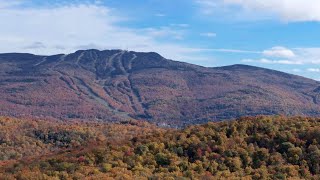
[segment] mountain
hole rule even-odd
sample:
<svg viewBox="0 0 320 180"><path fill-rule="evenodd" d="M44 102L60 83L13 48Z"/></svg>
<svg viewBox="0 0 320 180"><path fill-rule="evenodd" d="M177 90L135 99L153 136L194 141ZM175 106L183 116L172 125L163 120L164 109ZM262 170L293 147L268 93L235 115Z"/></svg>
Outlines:
<svg viewBox="0 0 320 180"><path fill-rule="evenodd" d="M81 50L71 54L62 54L50 56L42 56L30 54L14 53L0 54L0 115L23 117L70 120L76 119L87 120L117 121L132 119L149 121L162 126L180 127L186 125L236 118L241 116L270 115L282 114L291 116L295 115L320 116L320 83L314 80L277 71L245 65L235 65L222 67L208 68L166 59L154 52L147 53L117 50Z"/></svg>

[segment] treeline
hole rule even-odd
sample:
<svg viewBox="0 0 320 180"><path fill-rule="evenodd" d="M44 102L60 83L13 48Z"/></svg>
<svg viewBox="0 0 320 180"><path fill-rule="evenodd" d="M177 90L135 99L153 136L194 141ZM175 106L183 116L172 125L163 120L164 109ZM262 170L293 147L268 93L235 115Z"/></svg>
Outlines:
<svg viewBox="0 0 320 180"><path fill-rule="evenodd" d="M221 122L195 126L191 126L182 130L160 129L148 124L140 124L136 122L129 122L125 124L77 123L63 124L55 123L49 124L39 121L32 121L37 128L31 128L25 125L19 128L31 130L25 133L25 137L30 137L29 142L36 142L38 148L43 148L47 154L37 154L37 158L25 158L32 155L25 153L17 157L10 157L14 160L1 167L0 176L6 179L87 179L236 179L320 179L320 119L299 117L289 118L280 116L274 117L261 117L242 118L235 121ZM25 121L8 119L0 121L11 124L0 127L10 128L15 124L29 124ZM15 144L16 139L10 139L11 144L6 141L6 146L15 149L19 144ZM56 148L55 153L52 152L52 148Z"/></svg>

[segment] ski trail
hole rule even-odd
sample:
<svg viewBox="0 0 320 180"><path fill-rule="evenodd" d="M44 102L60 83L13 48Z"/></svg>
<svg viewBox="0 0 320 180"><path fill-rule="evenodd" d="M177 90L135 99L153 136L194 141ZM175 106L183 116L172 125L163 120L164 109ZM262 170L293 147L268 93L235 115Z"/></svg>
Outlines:
<svg viewBox="0 0 320 180"><path fill-rule="evenodd" d="M123 52L118 52L120 53L117 53L113 55L109 58L107 60L106 65L106 69L107 69L109 64L110 66L111 70L110 68L110 73L114 71L115 70L117 69L114 67L114 60L118 55L122 53Z"/></svg>
<svg viewBox="0 0 320 180"><path fill-rule="evenodd" d="M123 64L123 59L122 58L125 52L126 51L122 51L119 57L118 58L118 65L121 72L122 73L126 75L127 74L127 70L126 72L124 65Z"/></svg>
<svg viewBox="0 0 320 180"><path fill-rule="evenodd" d="M129 84L130 93L129 94L125 93L122 94L125 94L129 98L131 105L131 106L137 114L138 110L139 109L135 106L140 106L139 110L140 109L142 109L144 113L146 113L146 109L143 105L143 103L138 91L139 90L134 89L133 84L131 80L129 72L132 68L132 64L133 60L137 58L137 57L134 53L133 56L129 61L128 64L128 70L124 67L122 59L122 55L125 53L123 51L123 53L119 58L119 67L121 71L123 71L125 78L126 76L127 81ZM119 88L117 85L118 91L119 91L120 86ZM136 103L137 102L139 103Z"/></svg>
<svg viewBox="0 0 320 180"><path fill-rule="evenodd" d="M56 67L57 66L62 62L64 61L67 55L62 55L59 59L53 66L54 67L50 68L54 70Z"/></svg>
<svg viewBox="0 0 320 180"><path fill-rule="evenodd" d="M43 63L47 60L47 57L43 57L45 58L42 58L42 60L34 65L33 66L35 67Z"/></svg>
<svg viewBox="0 0 320 180"><path fill-rule="evenodd" d="M82 52L78 57L75 64L79 67L81 67L79 63L83 56L84 56L85 52Z"/></svg>
<svg viewBox="0 0 320 180"><path fill-rule="evenodd" d="M128 64L128 70L131 70L132 69L132 65L133 59L134 61L137 57L137 55L136 54L133 54L133 58L131 58Z"/></svg>
<svg viewBox="0 0 320 180"><path fill-rule="evenodd" d="M89 85L85 83L86 82L79 78L74 77L76 78L79 83L78 83L81 87L82 89L86 89L85 90L88 94L90 96L99 103L103 105L104 106L115 115L122 117L126 119L131 119L131 118L128 113L120 111L117 109L111 106L108 102L95 92L94 91Z"/></svg>

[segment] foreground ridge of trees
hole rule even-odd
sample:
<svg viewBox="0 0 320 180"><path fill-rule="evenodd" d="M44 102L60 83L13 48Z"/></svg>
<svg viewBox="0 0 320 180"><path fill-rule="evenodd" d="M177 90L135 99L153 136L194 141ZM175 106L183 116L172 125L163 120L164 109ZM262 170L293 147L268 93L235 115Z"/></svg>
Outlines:
<svg viewBox="0 0 320 180"><path fill-rule="evenodd" d="M128 179L276 179L320 179L320 119L314 118L295 117L289 118L280 116L272 117L259 116L242 118L235 121L221 122L188 127L182 130L161 129L147 123L131 121L117 124L109 124L94 122L57 122L13 119L4 117L0 118L0 179Z"/></svg>

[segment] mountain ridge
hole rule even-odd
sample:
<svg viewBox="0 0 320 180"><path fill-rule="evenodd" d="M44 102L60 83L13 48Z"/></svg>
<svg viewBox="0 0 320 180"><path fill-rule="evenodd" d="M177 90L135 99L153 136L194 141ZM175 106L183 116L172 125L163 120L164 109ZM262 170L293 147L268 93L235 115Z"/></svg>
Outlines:
<svg viewBox="0 0 320 180"><path fill-rule="evenodd" d="M60 54L48 56L36 55L25 53L10 53L0 54L0 91L1 97L0 101L4 106L0 106L0 115L9 115L14 116L29 115L33 117L63 119L97 119L107 121L115 121L131 119L145 120L167 126L181 126L235 118L242 116L267 115L283 114L288 115L301 115L316 116L320 115L320 97L316 88L320 88L320 83L311 79L274 70L246 65L237 64L229 66L215 67L206 67L170 60L154 52L139 52L119 50L91 50L80 50L70 54Z"/></svg>
<svg viewBox="0 0 320 180"><path fill-rule="evenodd" d="M242 68L242 69L246 68L253 69L267 70L280 73L286 74L291 76L295 76L303 78L312 80L320 82L318 80L309 78L304 76L298 75L280 71L278 70L272 69L256 66L245 64L235 64L220 66L203 66L186 62L169 59L166 59L167 60L179 63L182 63L203 68L216 69L231 69L235 68L237 69ZM112 51L121 52L134 53L151 54L155 54L160 57L165 59L165 58L158 53L156 52L151 51L149 52L141 52L133 51L118 49L103 50L93 49L81 49L83 50L78 50L73 53L66 54L62 53L60 54L44 55L40 55L29 53L10 52L8 53L0 53L1 56L6 55L25 55L39 57L52 57L68 55L73 54L78 54L84 52L107 52Z"/></svg>

